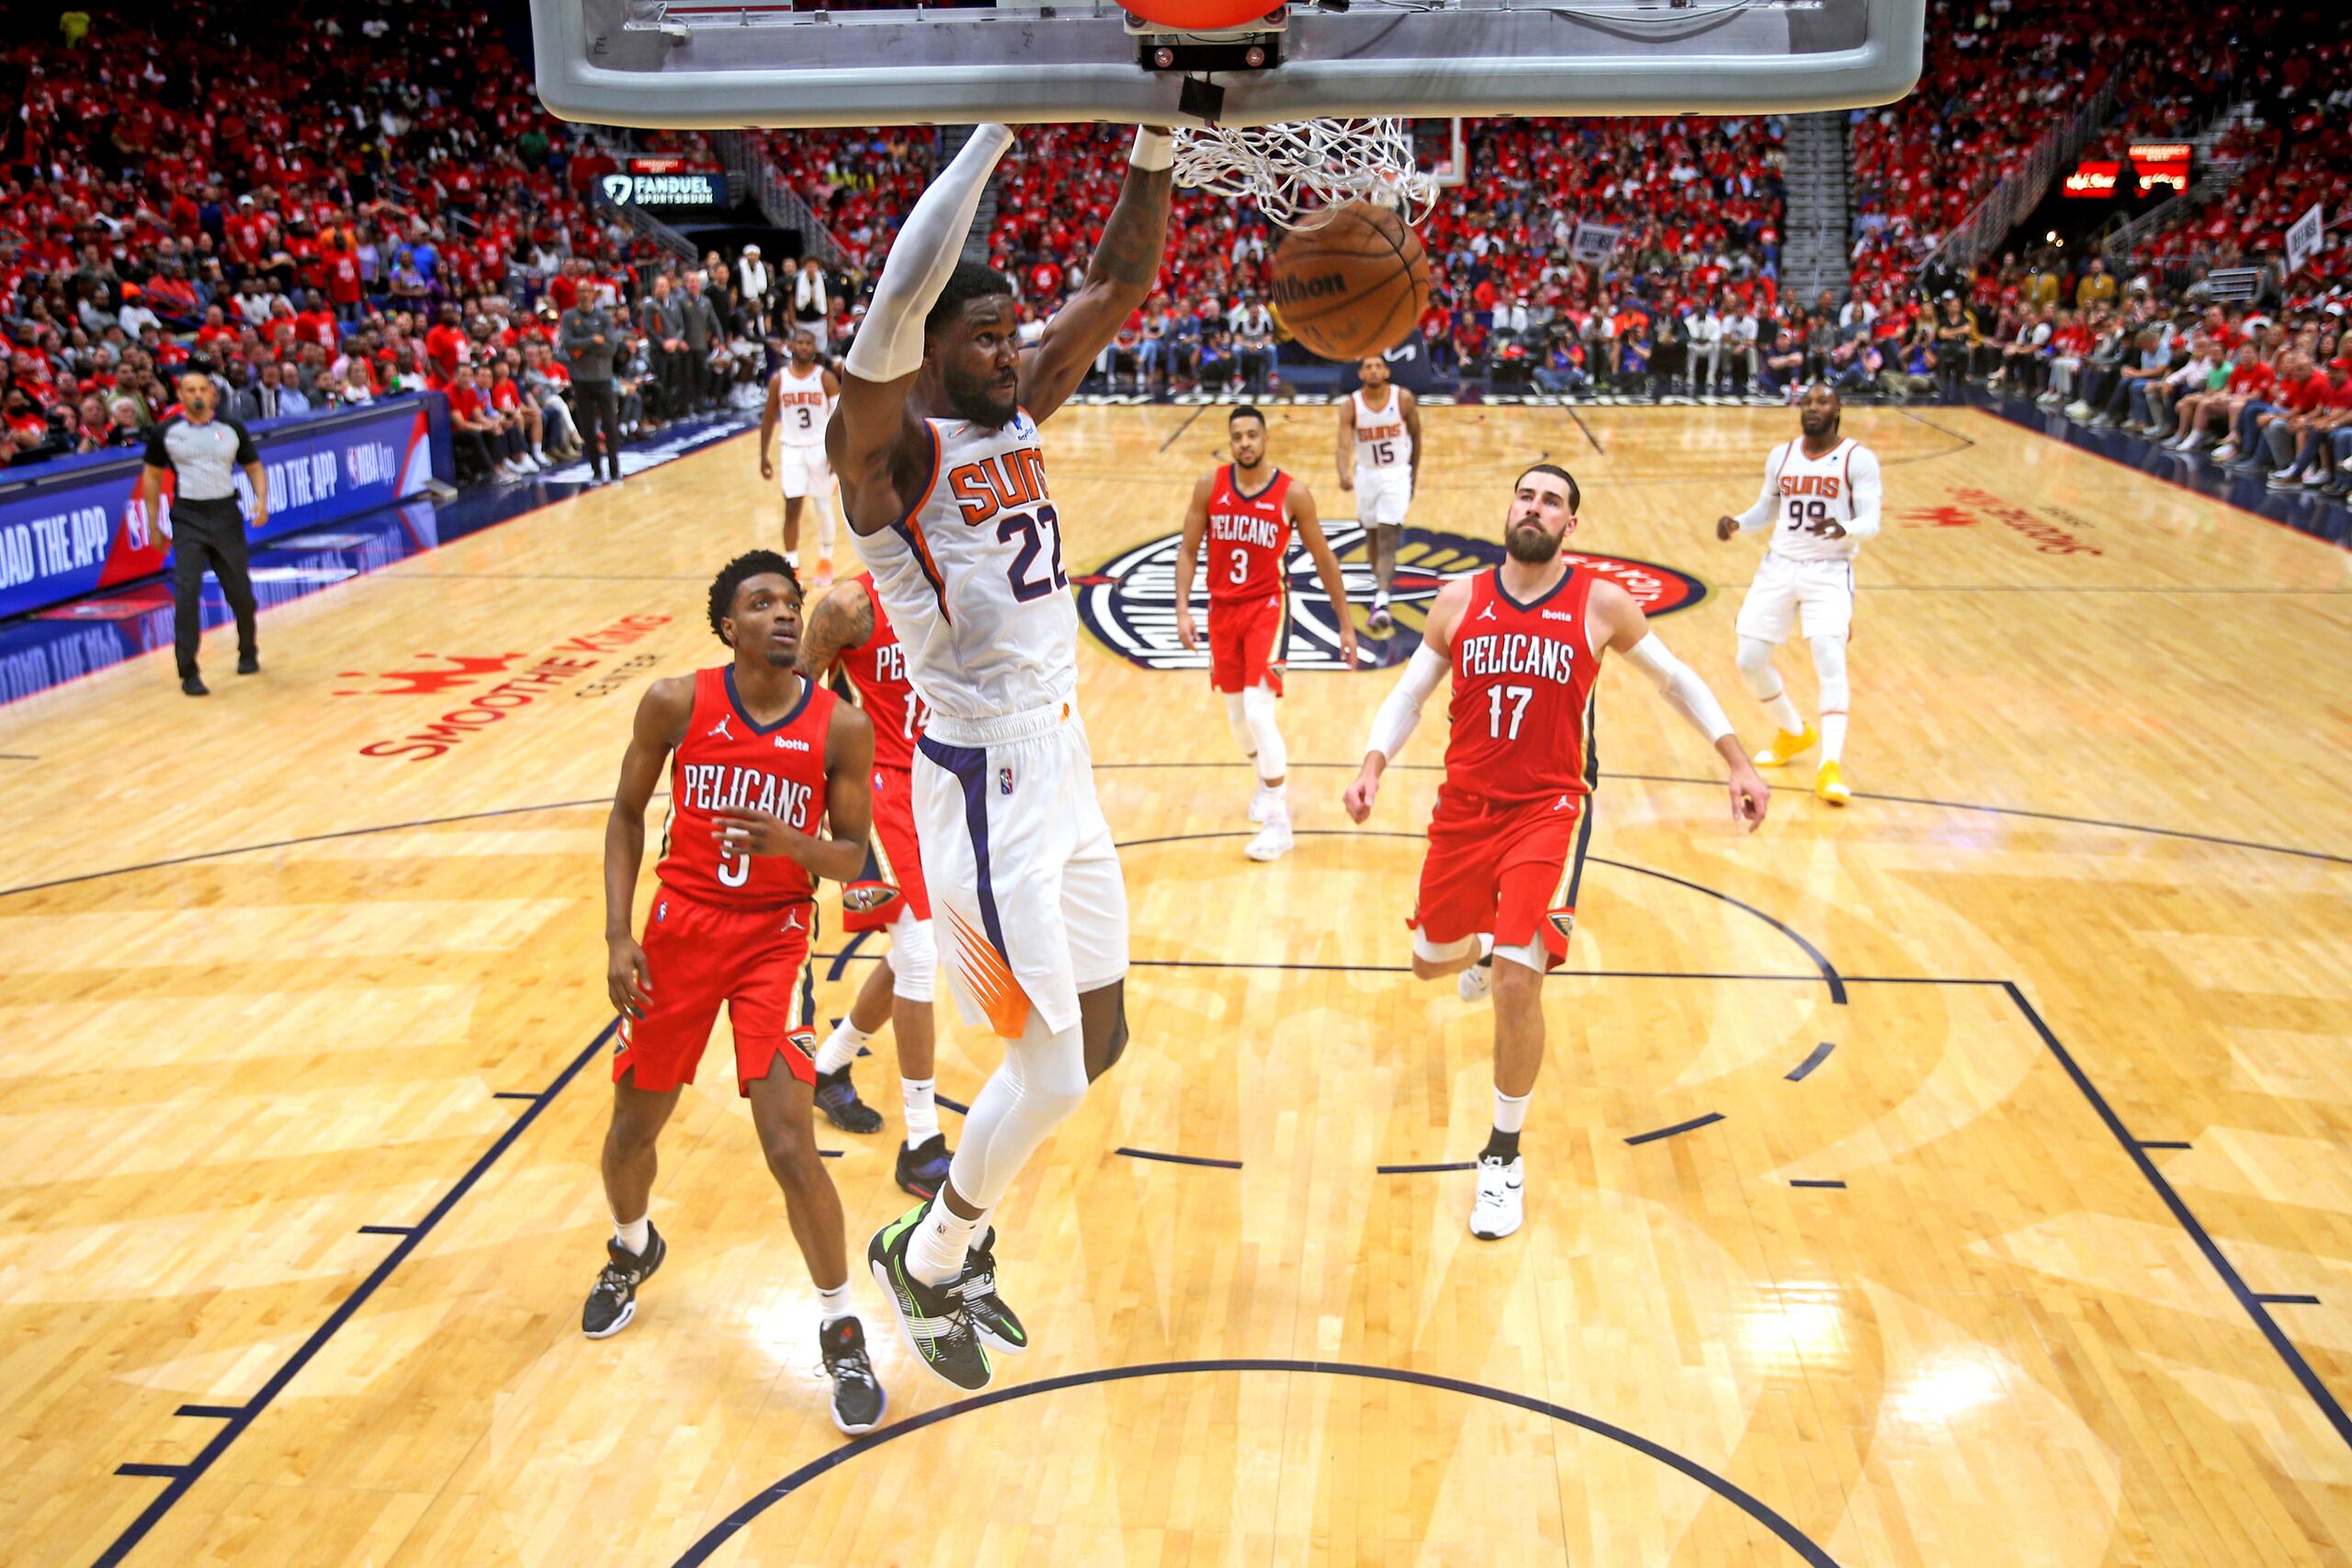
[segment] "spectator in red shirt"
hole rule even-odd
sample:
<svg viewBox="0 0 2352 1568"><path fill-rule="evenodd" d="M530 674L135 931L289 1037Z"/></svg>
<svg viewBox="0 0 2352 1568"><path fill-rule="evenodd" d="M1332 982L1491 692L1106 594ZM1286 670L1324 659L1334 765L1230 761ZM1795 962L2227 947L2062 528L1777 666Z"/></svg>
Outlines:
<svg viewBox="0 0 2352 1568"><path fill-rule="evenodd" d="M460 457L470 458L478 471L500 481L513 481L525 476L512 459L526 457L519 421L511 423L490 405L471 366L459 366L447 389L450 410L453 441Z"/></svg>
<svg viewBox="0 0 2352 1568"><path fill-rule="evenodd" d="M425 333L424 350L429 365L427 382L429 389L447 390L456 383L458 371L470 360L470 344L462 328L459 308L452 302L441 305L435 324Z"/></svg>
<svg viewBox="0 0 2352 1568"><path fill-rule="evenodd" d="M364 282L359 255L347 231L339 231L330 236L328 248L322 257L326 297L339 322L346 326L356 325L364 314Z"/></svg>

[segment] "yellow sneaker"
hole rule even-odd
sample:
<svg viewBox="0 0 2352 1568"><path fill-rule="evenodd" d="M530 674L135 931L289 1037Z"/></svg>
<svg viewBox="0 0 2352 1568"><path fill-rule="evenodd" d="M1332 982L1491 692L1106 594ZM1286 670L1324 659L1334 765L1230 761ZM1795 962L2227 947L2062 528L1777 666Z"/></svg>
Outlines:
<svg viewBox="0 0 2352 1568"><path fill-rule="evenodd" d="M1754 763L1761 768L1785 765L1818 742L1819 735L1815 728L1808 725L1801 734L1792 735L1784 730L1778 731L1772 742L1765 749L1755 755Z"/></svg>
<svg viewBox="0 0 2352 1568"><path fill-rule="evenodd" d="M1833 806L1843 807L1849 802L1852 794L1842 778L1839 763L1835 761L1825 761L1821 764L1816 776L1815 793L1821 799Z"/></svg>

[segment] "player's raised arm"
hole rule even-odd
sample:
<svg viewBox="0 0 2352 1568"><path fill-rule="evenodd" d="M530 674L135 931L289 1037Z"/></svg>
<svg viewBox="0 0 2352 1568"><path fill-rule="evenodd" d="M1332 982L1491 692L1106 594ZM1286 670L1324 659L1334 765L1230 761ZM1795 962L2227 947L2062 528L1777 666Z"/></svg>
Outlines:
<svg viewBox="0 0 2352 1568"><path fill-rule="evenodd" d="M694 679L690 676L656 680L639 701L606 827L604 864L608 956L608 992L617 1010L641 1020L650 1002L650 981L644 952L632 931L634 892L641 864L645 838L645 812L670 755L684 736L693 708Z"/></svg>
<svg viewBox="0 0 2352 1568"><path fill-rule="evenodd" d="M861 535L874 534L899 518L928 468L928 434L909 396L924 363L925 320L953 273L990 174L1012 141L1012 131L1001 125L982 125L918 200L893 243L863 322L843 363L847 374L825 437L828 458L839 480L851 529Z"/></svg>
<svg viewBox="0 0 2352 1568"><path fill-rule="evenodd" d="M856 879L864 867L871 822L872 722L863 711L843 702L834 705L826 740L827 801L824 823L830 830L824 837L797 829L772 813L729 807L714 811L715 834L737 852L786 856L816 876L844 883Z"/></svg>
<svg viewBox="0 0 2352 1568"><path fill-rule="evenodd" d="M1393 388L1392 396L1396 400L1408 434L1409 444L1408 470L1408 491L1418 493L1418 475L1423 454L1423 443L1418 400L1413 393L1402 388Z"/></svg>
<svg viewBox="0 0 2352 1568"><path fill-rule="evenodd" d="M1354 441L1355 434L1354 399L1350 397L1341 399L1338 404L1339 415L1336 463L1340 487L1342 491L1351 491L1353 487Z"/></svg>
<svg viewBox="0 0 2352 1568"><path fill-rule="evenodd" d="M806 678L820 682L827 678L843 649L863 646L874 634L874 603L860 581L837 583L821 596L808 615L800 637L797 668Z"/></svg>
<svg viewBox="0 0 2352 1568"><path fill-rule="evenodd" d="M1138 127L1118 202L1104 225L1081 287L1046 325L1037 348L1023 359L1020 377L1020 401L1035 420L1044 421L1075 391L1096 360L1131 316L1148 301L1158 279L1164 253L1172 185L1173 138L1162 128Z"/></svg>
<svg viewBox="0 0 2352 1568"><path fill-rule="evenodd" d="M1418 724L1423 705L1445 678L1451 664L1451 638L1470 599L1470 579L1454 577L1442 586L1430 608L1420 644L1407 665L1406 671L1376 714L1360 773L1343 795L1343 804L1351 819L1359 824L1367 819L1376 798L1380 779L1390 761L1397 755Z"/></svg>
<svg viewBox="0 0 2352 1568"><path fill-rule="evenodd" d="M1715 529L1719 540L1728 540L1737 532L1757 530L1769 527L1773 520L1779 498L1778 490L1781 470L1788 448L1785 445L1775 448L1768 458L1764 481L1757 502L1742 513L1719 516Z"/></svg>
<svg viewBox="0 0 2352 1568"><path fill-rule="evenodd" d="M1630 594L1615 584L1605 581L1594 584L1588 603L1589 622L1609 633L1604 647L1622 655L1651 679L1670 704L1713 745L1729 768L1729 791L1734 819L1752 830L1762 822L1769 807L1769 793L1739 743L1730 723L1705 683L1664 646Z"/></svg>
<svg viewBox="0 0 2352 1568"><path fill-rule="evenodd" d="M1175 570L1174 597L1178 635L1183 648L1189 651L1198 649L1198 631L1190 610L1191 594L1201 547L1207 526L1209 503L1216 484L1216 470L1212 470L1198 479L1189 502L1181 535Z"/></svg>
<svg viewBox="0 0 2352 1568"><path fill-rule="evenodd" d="M1310 556L1335 615L1342 657L1349 669L1358 668L1358 648L1341 569L1320 526L1318 509L1308 486L1301 479L1295 479L1285 491L1285 503L1294 527Z"/></svg>

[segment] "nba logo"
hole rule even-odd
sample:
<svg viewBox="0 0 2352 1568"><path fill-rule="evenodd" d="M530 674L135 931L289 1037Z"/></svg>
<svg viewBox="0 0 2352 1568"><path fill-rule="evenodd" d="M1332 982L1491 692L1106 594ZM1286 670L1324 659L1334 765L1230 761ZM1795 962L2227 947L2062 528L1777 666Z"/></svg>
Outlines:
<svg viewBox="0 0 2352 1568"><path fill-rule="evenodd" d="M1000 782L1000 793L1007 796L1013 793L1013 770L1009 766L1000 767L999 778Z"/></svg>
<svg viewBox="0 0 2352 1568"><path fill-rule="evenodd" d="M656 923L661 923L666 919L667 906L665 900L657 902L654 918Z"/></svg>

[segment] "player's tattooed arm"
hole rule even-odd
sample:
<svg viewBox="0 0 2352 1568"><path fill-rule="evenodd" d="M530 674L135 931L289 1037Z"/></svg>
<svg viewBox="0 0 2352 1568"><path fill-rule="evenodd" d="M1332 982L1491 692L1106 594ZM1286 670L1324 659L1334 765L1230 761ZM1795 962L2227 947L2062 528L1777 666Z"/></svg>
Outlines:
<svg viewBox="0 0 2352 1568"><path fill-rule="evenodd" d="M1118 200L1105 224L1085 272L1085 283L1052 318L1036 349L1023 358L1020 375L1021 402L1035 419L1043 421L1074 393L1104 348L1110 345L1128 319L1148 301L1157 283L1164 254L1173 177L1164 150L1148 153L1148 143L1164 149L1166 132L1140 130Z"/></svg>
<svg viewBox="0 0 2352 1568"><path fill-rule="evenodd" d="M1341 570L1320 526L1318 509L1309 488L1302 479L1295 479L1284 496L1295 529L1317 568L1318 578L1334 610L1342 657L1349 670L1358 667L1358 647Z"/></svg>
<svg viewBox="0 0 2352 1568"><path fill-rule="evenodd" d="M854 581L838 583L825 592L809 613L800 640L797 669L805 677L821 682L832 669L843 649L863 646L875 634L873 604L862 583Z"/></svg>
<svg viewBox="0 0 2352 1568"><path fill-rule="evenodd" d="M645 956L632 931L634 892L643 859L646 810L671 753L684 738L691 715L695 687L691 676L656 680L640 700L606 826L604 862L606 921L608 993L617 1010L640 1019L650 1004L650 981Z"/></svg>
<svg viewBox="0 0 2352 1568"><path fill-rule="evenodd" d="M843 702L833 706L826 741L827 792L824 822L829 830L824 837L800 830L771 813L732 808L717 811L715 830L731 852L784 856L801 865L815 876L844 883L856 879L864 866L871 821L872 723L864 712Z"/></svg>
<svg viewBox="0 0 2352 1568"><path fill-rule="evenodd" d="M1198 648L1198 629L1191 613L1191 594L1200 552L1207 526L1209 503L1215 491L1216 474L1214 470L1198 478L1184 519L1178 549L1174 586L1177 628L1182 645L1189 651Z"/></svg>

